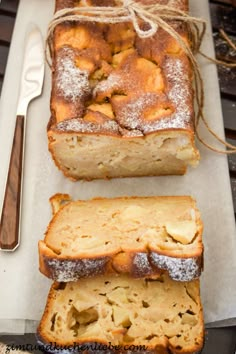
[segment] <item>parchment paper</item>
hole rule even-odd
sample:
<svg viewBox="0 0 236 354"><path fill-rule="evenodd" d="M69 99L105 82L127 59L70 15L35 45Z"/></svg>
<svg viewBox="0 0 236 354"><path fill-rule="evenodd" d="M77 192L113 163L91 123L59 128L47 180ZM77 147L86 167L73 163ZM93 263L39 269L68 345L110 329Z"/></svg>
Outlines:
<svg viewBox="0 0 236 354"><path fill-rule="evenodd" d="M49 117L50 73L47 67L43 95L30 104L28 113L24 181L21 246L13 253L0 253L0 333L16 333L33 332L42 314L51 282L39 273L37 243L43 236L52 213L47 199L56 192L69 193L75 198L85 199L97 196L111 197L125 195L191 195L196 198L204 222L205 268L201 280L201 291L206 323L217 326L223 320L223 325L236 325L236 243L235 226L227 161L226 157L209 151L200 145L201 159L199 167L189 170L186 176L131 178L107 181L79 182L74 183L66 179L57 169L52 161L47 149L46 127ZM36 22L45 36L47 25L53 13L54 0L21 0L20 4L2 93L0 111L0 206L2 202L13 134L25 31L30 22ZM219 92L215 66L204 61L202 72L205 84L206 104L205 109L209 122L219 134L223 135L223 125ZM208 0L191 1L192 14L209 19ZM212 39L209 25L203 48L204 52L214 56Z"/></svg>

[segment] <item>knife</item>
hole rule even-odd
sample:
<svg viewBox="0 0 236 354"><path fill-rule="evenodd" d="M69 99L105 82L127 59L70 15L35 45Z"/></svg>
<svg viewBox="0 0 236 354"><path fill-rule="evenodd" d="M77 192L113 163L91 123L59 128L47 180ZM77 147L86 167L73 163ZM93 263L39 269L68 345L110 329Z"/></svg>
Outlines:
<svg viewBox="0 0 236 354"><path fill-rule="evenodd" d="M0 224L0 250L5 251L14 251L19 246L20 242L21 201L24 159L25 132L26 124L26 115L28 106L31 100L40 95L42 91L44 72L44 53L42 36L40 30L34 25L30 25L30 27L26 34L24 55L19 95L17 107L16 119L14 135L6 185Z"/></svg>

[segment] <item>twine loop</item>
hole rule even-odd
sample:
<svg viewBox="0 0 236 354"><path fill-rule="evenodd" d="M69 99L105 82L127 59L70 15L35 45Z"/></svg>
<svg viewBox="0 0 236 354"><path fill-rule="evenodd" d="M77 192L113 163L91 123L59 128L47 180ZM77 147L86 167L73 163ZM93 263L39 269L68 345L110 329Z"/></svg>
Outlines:
<svg viewBox="0 0 236 354"><path fill-rule="evenodd" d="M186 24L188 32L190 36L191 48L194 53L199 49L203 36L205 32L206 24L204 20L190 16L185 12L167 5L153 4L147 5L131 0L119 0L121 6L87 6L70 8L66 8L58 11L54 14L53 18L48 27L47 39L47 43L50 47L52 45L51 40L52 34L56 26L61 23L69 21L69 22L84 21L110 24L128 22L132 22L135 31L140 38L149 38L156 34L159 28L162 28L175 38L182 48L184 42L181 37L168 22L171 21L178 21ZM200 31L198 25L203 25ZM187 44L185 46L184 51L186 51Z"/></svg>
<svg viewBox="0 0 236 354"><path fill-rule="evenodd" d="M209 57L200 51L200 47L206 30L206 22L202 19L194 17L183 11L167 5L155 4L145 5L134 0L119 0L120 6L86 6L71 8L67 8L57 11L54 16L48 27L46 43L46 59L50 67L48 47L51 55L53 52L53 42L52 37L55 27L61 23L78 21L93 22L108 24L131 22L137 34L140 38L149 38L156 34L160 28L167 32L170 36L174 38L182 50L187 56L192 67L194 80L193 84L197 106L195 115L194 124L196 136L200 142L210 150L223 154L229 154L236 153L236 146L228 143L222 138L217 135L214 130L209 125L203 111L204 105L204 88L203 81L198 64L194 55L198 53L210 61L216 64L223 65L229 67L236 67L235 63L226 63ZM219 149L207 143L199 134L199 124L200 120L204 125L207 130L216 140L222 144L225 148ZM186 43L179 33L175 29L173 22L184 24L188 34L190 45Z"/></svg>
<svg viewBox="0 0 236 354"><path fill-rule="evenodd" d="M134 28L136 32L140 38L147 38L152 36L156 33L158 29L158 25L154 21L150 19L143 13L142 8L140 5L131 0L123 0L123 5L124 7L127 11L133 24ZM140 18L145 23L149 25L149 30L144 30L140 27L138 19Z"/></svg>

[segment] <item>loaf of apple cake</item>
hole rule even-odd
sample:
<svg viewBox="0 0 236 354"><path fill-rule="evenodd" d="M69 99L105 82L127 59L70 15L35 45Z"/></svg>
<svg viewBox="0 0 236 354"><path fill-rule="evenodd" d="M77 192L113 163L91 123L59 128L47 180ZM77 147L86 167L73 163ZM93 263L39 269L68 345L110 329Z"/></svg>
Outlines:
<svg viewBox="0 0 236 354"><path fill-rule="evenodd" d="M51 118L48 125L48 137L49 149L57 166L67 176L74 180L137 176L184 174L188 165L196 166L199 160L199 153L195 146L193 97L192 82L192 69L187 57L176 40L161 28L150 38L140 39L131 22L108 24L81 21L79 22L64 22L56 27L53 34L52 70ZM118 6L119 0L89 0L85 1L69 0L56 0L56 10L84 6ZM188 0L139 0L140 4L159 3L183 10L188 12ZM189 41L185 25L175 21L168 21L186 42ZM146 28L148 24L142 23L142 29Z"/></svg>
<svg viewBox="0 0 236 354"><path fill-rule="evenodd" d="M103 276L90 279L84 279L74 283L54 283L49 294L44 314L39 325L37 334L39 343L46 345L55 343L63 353L83 352L90 353L97 352L93 344L97 347L102 344L100 350L104 353L126 353L186 354L196 354L201 351L203 344L204 330L202 309L200 299L198 280L186 283L176 282L164 275L157 279L134 279L123 276ZM106 350L104 346L112 346L117 350Z"/></svg>
<svg viewBox="0 0 236 354"><path fill-rule="evenodd" d="M177 281L190 281L200 276L203 264L202 225L199 212L196 207L195 201L190 197L127 197L110 199L100 198L84 201L72 201L68 195L56 195L50 199L53 206L54 215L48 227L44 241L39 241L39 255L40 271L48 277L58 281L68 282L101 274L119 274L126 273L133 277L154 277L167 272L171 278Z"/></svg>

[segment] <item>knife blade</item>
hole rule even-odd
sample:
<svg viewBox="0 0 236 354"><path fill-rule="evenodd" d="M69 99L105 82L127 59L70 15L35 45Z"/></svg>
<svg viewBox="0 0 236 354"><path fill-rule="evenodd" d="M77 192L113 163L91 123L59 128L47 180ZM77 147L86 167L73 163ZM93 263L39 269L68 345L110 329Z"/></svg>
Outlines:
<svg viewBox="0 0 236 354"><path fill-rule="evenodd" d="M27 32L25 39L24 57L23 62L18 102L17 107L15 128L13 140L10 160L2 210L0 225L0 250L5 251L13 251L17 249L20 243L21 202L22 196L22 183L23 177L24 155L26 121L27 109L30 101L40 95L42 91L44 75L44 49L42 36L40 31L37 26L31 24Z"/></svg>

